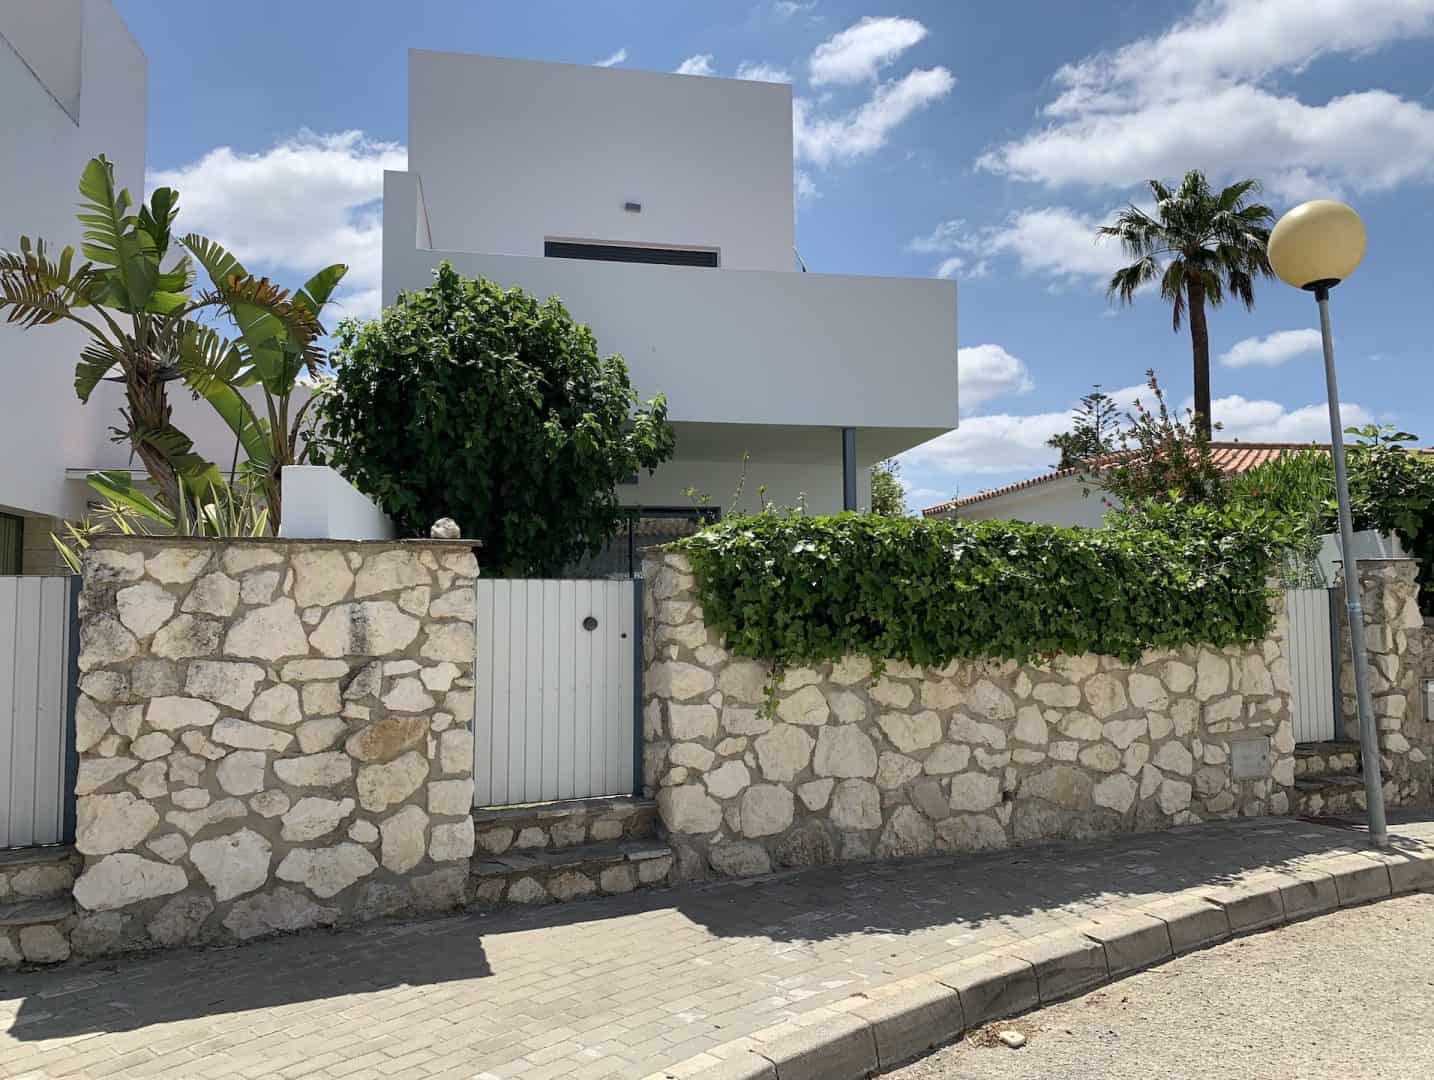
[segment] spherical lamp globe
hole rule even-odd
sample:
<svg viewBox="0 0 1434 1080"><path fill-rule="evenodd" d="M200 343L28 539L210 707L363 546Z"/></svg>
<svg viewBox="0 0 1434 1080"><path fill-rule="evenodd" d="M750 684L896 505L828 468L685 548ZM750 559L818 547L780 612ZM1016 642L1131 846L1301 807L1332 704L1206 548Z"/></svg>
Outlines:
<svg viewBox="0 0 1434 1080"><path fill-rule="evenodd" d="M1301 289L1312 289L1319 285L1330 286L1348 277L1362 261L1366 245L1366 232L1360 216L1349 206L1333 200L1315 200L1296 206L1282 217L1271 232L1268 244L1269 260L1276 274L1287 283Z"/></svg>

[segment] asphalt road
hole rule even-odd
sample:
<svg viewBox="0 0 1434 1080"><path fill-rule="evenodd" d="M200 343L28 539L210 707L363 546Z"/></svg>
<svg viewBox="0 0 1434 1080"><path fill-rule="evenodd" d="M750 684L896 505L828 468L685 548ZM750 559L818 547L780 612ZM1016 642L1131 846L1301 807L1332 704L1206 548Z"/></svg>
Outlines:
<svg viewBox="0 0 1434 1080"><path fill-rule="evenodd" d="M1241 939L1194 954L1075 999L988 1029L889 1075L892 1080L1150 1080L1154 1078L1401 1078L1434 1078L1434 894L1415 894ZM1012 1028L1028 1035L1026 1046L1013 1050L995 1042L995 1031Z"/></svg>

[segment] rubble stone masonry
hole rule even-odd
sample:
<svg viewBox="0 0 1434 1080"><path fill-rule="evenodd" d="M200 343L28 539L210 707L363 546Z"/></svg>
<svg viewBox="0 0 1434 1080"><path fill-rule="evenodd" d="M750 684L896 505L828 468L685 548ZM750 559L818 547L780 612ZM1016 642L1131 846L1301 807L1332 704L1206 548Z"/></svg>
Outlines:
<svg viewBox="0 0 1434 1080"><path fill-rule="evenodd" d="M474 843L472 761L475 558L470 544L438 541L368 542L102 537L85 556L81 616L76 846L85 862L72 891L79 910L70 937L75 954L90 955L128 948L245 939L277 931L461 906Z"/></svg>
<svg viewBox="0 0 1434 1080"><path fill-rule="evenodd" d="M1045 839L1158 829L1233 815L1285 814L1291 812L1295 765L1286 615L1278 594L1272 636L1250 646L1149 650L1134 665L1104 655L1058 656L1046 664L962 660L928 670L889 660L876 678L870 660L860 657L785 670L770 709L768 665L729 654L719 634L705 625L690 565L680 553L653 553L646 566L645 783L656 797L683 878L756 874L778 867L1002 847ZM1393 799L1429 796L1427 759L1411 738L1414 655L1424 642L1411 564L1373 567L1374 592L1367 604L1381 678L1377 691Z"/></svg>

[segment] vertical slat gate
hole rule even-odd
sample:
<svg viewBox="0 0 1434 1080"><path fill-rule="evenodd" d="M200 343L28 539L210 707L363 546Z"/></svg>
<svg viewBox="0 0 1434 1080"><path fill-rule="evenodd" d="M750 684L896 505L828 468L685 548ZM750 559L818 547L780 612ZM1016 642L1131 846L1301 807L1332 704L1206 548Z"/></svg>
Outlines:
<svg viewBox="0 0 1434 1080"><path fill-rule="evenodd" d="M72 816L73 793L69 773L72 673L73 579L65 577L0 577L0 848L55 844L65 839L66 823Z"/></svg>
<svg viewBox="0 0 1434 1080"><path fill-rule="evenodd" d="M637 638L633 582L618 580L520 580L480 579L477 584L477 699L475 713L475 806L495 806L631 793L635 783L634 759L638 751L634 720L634 649Z"/></svg>
<svg viewBox="0 0 1434 1080"><path fill-rule="evenodd" d="M1335 676L1332 665L1330 603L1327 589L1296 589L1286 591L1286 605L1289 625L1288 640L1294 734L1296 742L1314 742L1330 740L1335 737Z"/></svg>

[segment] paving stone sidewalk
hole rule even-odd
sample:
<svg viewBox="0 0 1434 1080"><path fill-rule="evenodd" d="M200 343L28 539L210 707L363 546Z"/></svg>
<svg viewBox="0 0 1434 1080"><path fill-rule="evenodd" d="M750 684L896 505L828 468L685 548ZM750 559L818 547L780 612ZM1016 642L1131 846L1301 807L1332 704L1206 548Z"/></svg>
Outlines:
<svg viewBox="0 0 1434 1080"><path fill-rule="evenodd" d="M234 949L169 952L0 977L0 1077L183 1077L464 1078L532 1080L693 1075L713 1050L787 1020L799 1025L837 1002L1025 938L1081 925L1111 912L1153 906L1180 894L1196 896L1275 870L1294 871L1321 858L1368 850L1360 833L1290 819L1252 819L1090 842L1052 844L984 855L851 865L542 908L379 925L336 933L313 932ZM1398 847L1434 851L1434 814L1393 827Z"/></svg>

